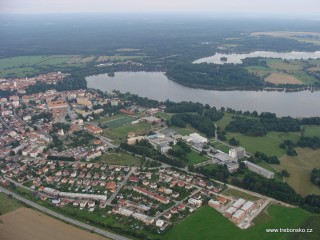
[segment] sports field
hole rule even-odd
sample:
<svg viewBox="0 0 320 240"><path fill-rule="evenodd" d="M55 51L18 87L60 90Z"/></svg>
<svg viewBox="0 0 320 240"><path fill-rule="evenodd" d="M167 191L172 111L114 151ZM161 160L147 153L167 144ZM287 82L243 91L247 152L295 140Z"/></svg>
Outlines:
<svg viewBox="0 0 320 240"><path fill-rule="evenodd" d="M120 127L124 125L129 124L136 119L132 118L134 117L124 116L120 116L117 118L112 119L102 122L103 126L105 126L111 128L115 128Z"/></svg>
<svg viewBox="0 0 320 240"><path fill-rule="evenodd" d="M107 238L102 237L98 235L82 230L71 225L67 224L43 214L28 208L21 208L4 215L0 217L1 222L0 225L0 239L3 240L71 240L106 240Z"/></svg>
<svg viewBox="0 0 320 240"><path fill-rule="evenodd" d="M190 153L187 153L186 158L188 160L188 164L192 165L203 162L208 160L210 159L203 155L200 155L197 151L196 153L193 149Z"/></svg>
<svg viewBox="0 0 320 240"><path fill-rule="evenodd" d="M320 163L319 159L320 153L320 149L314 150L307 148L301 149L303 148L296 148L298 155L294 157L284 156L280 159L280 165L272 165L280 171L284 169L288 171L290 175L287 179L288 184L295 189L298 193L302 195L312 194L320 194L320 188L317 186L311 183L310 178L311 170L314 168L320 168Z"/></svg>
<svg viewBox="0 0 320 240"><path fill-rule="evenodd" d="M317 226L320 222L320 216L313 215L299 208L288 208L272 205L267 209L267 213L271 218L268 220L264 221L246 230L242 230L237 227L227 219L214 209L207 206L202 207L182 222L169 231L163 238L166 240L184 240L188 239L197 240L213 240L211 239L220 240L246 240L250 239L255 240L255 239L264 240L287 240L296 239L300 237L306 237L306 233L302 234L288 233L267 233L265 229L274 228L297 228L303 225L307 228L311 224ZM318 239L320 235L320 228L315 228L313 233L307 236L309 240Z"/></svg>

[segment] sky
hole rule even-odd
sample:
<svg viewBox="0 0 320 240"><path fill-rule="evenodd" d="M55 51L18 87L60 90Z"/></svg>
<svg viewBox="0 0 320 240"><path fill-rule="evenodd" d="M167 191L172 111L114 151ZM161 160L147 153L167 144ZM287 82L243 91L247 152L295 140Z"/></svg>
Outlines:
<svg viewBox="0 0 320 240"><path fill-rule="evenodd" d="M253 15L267 15L290 16L299 18L302 17L311 17L319 15L320 5L320 0L0 0L0 13L11 14L30 14L59 13L97 13L140 12L208 12L226 14Z"/></svg>

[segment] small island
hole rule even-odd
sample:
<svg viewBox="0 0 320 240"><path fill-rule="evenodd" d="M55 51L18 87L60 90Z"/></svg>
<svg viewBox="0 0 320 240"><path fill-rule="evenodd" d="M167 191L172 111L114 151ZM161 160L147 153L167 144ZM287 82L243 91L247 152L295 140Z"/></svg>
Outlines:
<svg viewBox="0 0 320 240"><path fill-rule="evenodd" d="M224 62L227 62L228 58L227 60L227 57L221 57L220 60Z"/></svg>

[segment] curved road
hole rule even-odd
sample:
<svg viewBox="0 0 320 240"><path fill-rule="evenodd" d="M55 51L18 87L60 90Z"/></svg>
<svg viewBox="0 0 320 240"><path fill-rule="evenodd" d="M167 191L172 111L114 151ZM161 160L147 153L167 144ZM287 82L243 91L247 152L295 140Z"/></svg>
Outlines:
<svg viewBox="0 0 320 240"><path fill-rule="evenodd" d="M59 219L77 226L90 231L111 239L116 240L131 240L128 238L124 237L117 234L106 231L95 227L90 225L73 219L48 209L40 205L22 197L2 187L0 187L0 191L8 195L10 194L16 199L36 209L46 213L54 217Z"/></svg>

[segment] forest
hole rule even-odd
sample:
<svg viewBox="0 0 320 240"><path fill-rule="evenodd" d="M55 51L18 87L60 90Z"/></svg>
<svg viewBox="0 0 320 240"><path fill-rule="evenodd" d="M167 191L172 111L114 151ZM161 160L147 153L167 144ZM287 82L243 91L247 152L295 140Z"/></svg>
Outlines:
<svg viewBox="0 0 320 240"><path fill-rule="evenodd" d="M215 127L210 118L196 114L183 113L179 113L172 116L170 124L174 126L185 128L188 123L193 127L199 131L207 135L207 137L214 137Z"/></svg>
<svg viewBox="0 0 320 240"><path fill-rule="evenodd" d="M264 85L264 81L259 77L249 72L245 69L240 66L231 64L223 65L218 65L206 63L197 64L187 63L181 63L183 64L178 64L168 67L166 74L168 78L181 84L191 87L203 88L222 89L253 89L262 88Z"/></svg>

